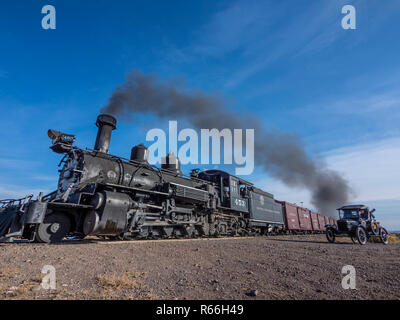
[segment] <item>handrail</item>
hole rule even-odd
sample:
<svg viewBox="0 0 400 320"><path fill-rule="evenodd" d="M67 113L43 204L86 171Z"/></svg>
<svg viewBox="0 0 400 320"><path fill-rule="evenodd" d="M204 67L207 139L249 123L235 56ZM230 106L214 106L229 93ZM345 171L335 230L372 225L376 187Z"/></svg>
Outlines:
<svg viewBox="0 0 400 320"><path fill-rule="evenodd" d="M0 200L0 208L4 208L19 204L18 205L20 206L30 201L33 196L33 194L30 194L26 196L18 199L6 199Z"/></svg>

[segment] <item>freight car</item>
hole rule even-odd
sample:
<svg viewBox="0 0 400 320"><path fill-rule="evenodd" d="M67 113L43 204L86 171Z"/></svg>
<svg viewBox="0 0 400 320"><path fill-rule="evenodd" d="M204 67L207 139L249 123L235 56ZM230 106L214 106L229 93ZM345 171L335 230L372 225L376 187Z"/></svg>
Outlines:
<svg viewBox="0 0 400 320"><path fill-rule="evenodd" d="M336 220L332 218L323 215L289 202L276 200L276 202L280 204L282 209L282 214L284 219L285 225L285 229L286 233L297 234L302 234L321 233L325 231L325 226L330 223L326 223L326 221L332 221L334 224Z"/></svg>
<svg viewBox="0 0 400 320"><path fill-rule="evenodd" d="M182 174L179 159L172 154L167 154L160 169L148 163L148 149L141 144L132 148L130 160L109 154L109 148L112 130L116 129L116 120L112 115L103 114L98 116L96 123L98 131L94 149L83 149L73 146L76 136L53 130L48 130L48 135L52 142L51 150L63 155L57 189L46 196L39 195L35 201L31 196L17 200L4 200L0 202L0 241L6 241L17 237L40 242L57 242L68 236L84 237L92 235L114 239L126 239L236 235L263 234L274 232L280 232L285 229L281 207L274 199L273 195L255 187L252 183L219 170L192 171L189 177Z"/></svg>
<svg viewBox="0 0 400 320"><path fill-rule="evenodd" d="M313 212L314 211L309 210L310 216L311 217L312 229L315 233L316 232L320 231L318 220L317 213Z"/></svg>

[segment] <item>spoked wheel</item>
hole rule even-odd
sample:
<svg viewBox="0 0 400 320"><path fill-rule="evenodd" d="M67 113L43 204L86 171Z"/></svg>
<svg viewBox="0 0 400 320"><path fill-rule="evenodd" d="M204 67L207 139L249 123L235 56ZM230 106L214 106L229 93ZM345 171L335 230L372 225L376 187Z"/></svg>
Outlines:
<svg viewBox="0 0 400 320"><path fill-rule="evenodd" d="M326 231L326 237L328 241L328 242L333 243L335 242L335 233L333 229L331 228L327 228Z"/></svg>
<svg viewBox="0 0 400 320"><path fill-rule="evenodd" d="M380 237L383 244L387 245L389 243L388 234L386 230L387 229L381 228L380 231Z"/></svg>
<svg viewBox="0 0 400 320"><path fill-rule="evenodd" d="M70 231L71 225L70 218L69 220L68 216L62 213L54 213L46 216L43 222L37 226L35 239L39 242L50 243L60 242L66 235Z"/></svg>
<svg viewBox="0 0 400 320"><path fill-rule="evenodd" d="M351 236L351 239L354 244L359 244L358 239L356 236Z"/></svg>
<svg viewBox="0 0 400 320"><path fill-rule="evenodd" d="M356 236L358 241L361 245L365 245L367 242L367 235L365 229L361 227L357 227L356 232Z"/></svg>

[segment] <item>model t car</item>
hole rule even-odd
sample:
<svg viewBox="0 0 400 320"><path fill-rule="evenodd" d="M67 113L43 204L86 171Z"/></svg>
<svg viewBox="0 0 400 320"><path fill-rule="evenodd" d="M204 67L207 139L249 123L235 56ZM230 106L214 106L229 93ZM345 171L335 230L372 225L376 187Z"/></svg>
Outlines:
<svg viewBox="0 0 400 320"><path fill-rule="evenodd" d="M339 220L337 221L337 225L326 225L326 235L327 239L330 243L334 243L336 236L350 236L353 242L354 243L358 243L362 245L366 244L368 238L372 237L380 239L383 244L388 244L388 234L386 229L380 226L380 223L375 218L373 214L375 209L370 210L366 205L348 205L337 209L339 213Z"/></svg>

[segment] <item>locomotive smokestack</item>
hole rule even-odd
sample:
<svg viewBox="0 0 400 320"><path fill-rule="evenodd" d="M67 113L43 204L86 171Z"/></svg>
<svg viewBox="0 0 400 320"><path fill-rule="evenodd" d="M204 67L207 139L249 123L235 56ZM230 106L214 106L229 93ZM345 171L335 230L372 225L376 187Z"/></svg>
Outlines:
<svg viewBox="0 0 400 320"><path fill-rule="evenodd" d="M95 150L105 153L108 153L111 136L111 132L116 128L116 120L113 116L106 114L101 114L97 117L96 126L98 127L98 131L94 149Z"/></svg>

